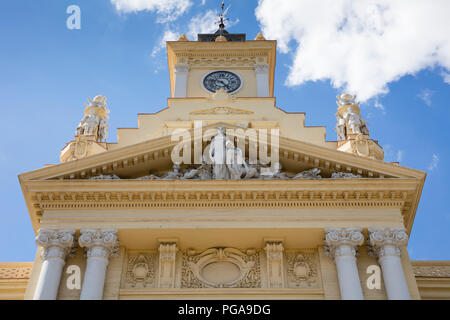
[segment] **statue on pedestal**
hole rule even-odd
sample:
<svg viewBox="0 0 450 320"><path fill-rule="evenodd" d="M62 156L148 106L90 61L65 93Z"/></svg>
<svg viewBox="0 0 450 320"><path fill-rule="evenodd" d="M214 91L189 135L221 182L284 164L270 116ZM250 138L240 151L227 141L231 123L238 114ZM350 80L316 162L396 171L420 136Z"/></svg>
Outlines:
<svg viewBox="0 0 450 320"><path fill-rule="evenodd" d="M90 105L85 105L85 114L77 127L76 132L76 137L83 136L95 136L95 140L101 142L106 141L108 133L108 118L107 114L110 110L107 110L106 98L101 95L97 95L93 100L88 99Z"/></svg>

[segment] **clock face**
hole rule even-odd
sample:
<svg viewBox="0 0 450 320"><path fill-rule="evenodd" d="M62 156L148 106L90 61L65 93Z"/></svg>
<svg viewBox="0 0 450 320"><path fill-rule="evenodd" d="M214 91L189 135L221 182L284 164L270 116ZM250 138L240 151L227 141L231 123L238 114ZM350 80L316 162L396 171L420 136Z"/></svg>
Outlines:
<svg viewBox="0 0 450 320"><path fill-rule="evenodd" d="M214 93L218 90L223 89L229 93L237 91L241 86L242 82L239 76L231 72L227 71L215 71L210 73L204 77L203 82L203 86L209 91Z"/></svg>

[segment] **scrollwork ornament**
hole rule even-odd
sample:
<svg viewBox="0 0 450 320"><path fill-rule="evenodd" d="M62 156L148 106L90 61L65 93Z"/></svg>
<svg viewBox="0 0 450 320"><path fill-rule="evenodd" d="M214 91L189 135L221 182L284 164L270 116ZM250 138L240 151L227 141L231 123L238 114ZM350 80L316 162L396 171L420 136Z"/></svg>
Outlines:
<svg viewBox="0 0 450 320"><path fill-rule="evenodd" d="M369 228L369 237L368 241L369 247L369 255L373 256L377 256L380 258L389 255L401 256L401 248L407 244L408 240L408 236L404 228Z"/></svg>
<svg viewBox="0 0 450 320"><path fill-rule="evenodd" d="M118 255L119 243L117 239L117 231L110 229L105 229L103 230L81 230L81 235L79 238L79 243L81 247L85 247L87 257L99 257L108 258L111 256L113 257Z"/></svg>
<svg viewBox="0 0 450 320"><path fill-rule="evenodd" d="M362 228L326 228L325 230L326 234L325 239L325 254L334 258L344 255L349 255L357 256L358 252L357 247L363 244L364 240L364 236L362 234Z"/></svg>
<svg viewBox="0 0 450 320"><path fill-rule="evenodd" d="M36 244L44 248L41 258L45 260L49 258L58 258L63 259L75 249L74 244L74 238L75 230L43 230L39 230L38 235L36 238Z"/></svg>

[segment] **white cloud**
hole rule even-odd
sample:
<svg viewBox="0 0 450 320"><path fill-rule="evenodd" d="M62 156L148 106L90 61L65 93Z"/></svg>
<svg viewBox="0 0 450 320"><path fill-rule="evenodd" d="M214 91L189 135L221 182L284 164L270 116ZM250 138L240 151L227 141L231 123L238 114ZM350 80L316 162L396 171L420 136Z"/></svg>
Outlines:
<svg viewBox="0 0 450 320"><path fill-rule="evenodd" d="M401 162L403 158L403 152L404 151L401 150L397 151L396 163L397 162Z"/></svg>
<svg viewBox="0 0 450 320"><path fill-rule="evenodd" d="M177 40L180 36L180 34L176 32L170 30L166 30L156 46L153 48L151 56L154 57L165 47L166 43L166 41L173 41Z"/></svg>
<svg viewBox="0 0 450 320"><path fill-rule="evenodd" d="M432 99L431 101L432 96L434 93L435 92L429 89L424 89L416 96L425 102L424 103L428 106L431 107L432 103Z"/></svg>
<svg viewBox="0 0 450 320"><path fill-rule="evenodd" d="M159 15L158 22L162 23L175 20L181 15L187 11L192 4L191 0L110 0L115 7L118 12L128 13L133 12L146 11L155 12Z"/></svg>
<svg viewBox="0 0 450 320"><path fill-rule="evenodd" d="M440 65L450 73L450 20L448 16L450 9L450 1L446 0L328 0L296 0L260 0L255 12L266 38L277 40L281 52L286 53L294 49L293 62L289 75L286 81L287 85L300 85L307 81L330 79L333 86L357 94L361 101L365 101L375 96L389 92L388 84L408 74L413 74L425 68Z"/></svg>
<svg viewBox="0 0 450 320"><path fill-rule="evenodd" d="M448 72L442 71L441 76L443 77L444 81L445 82L450 85L450 72Z"/></svg>
<svg viewBox="0 0 450 320"><path fill-rule="evenodd" d="M430 164L428 168L429 171L432 171L438 167L439 160L439 156L435 154L433 154L431 163Z"/></svg>

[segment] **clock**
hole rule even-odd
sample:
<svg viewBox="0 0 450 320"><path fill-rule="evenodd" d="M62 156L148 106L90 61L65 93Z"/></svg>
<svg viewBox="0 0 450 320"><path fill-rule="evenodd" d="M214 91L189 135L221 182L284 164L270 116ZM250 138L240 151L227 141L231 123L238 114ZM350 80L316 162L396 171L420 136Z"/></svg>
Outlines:
<svg viewBox="0 0 450 320"><path fill-rule="evenodd" d="M222 89L230 93L236 92L240 89L242 85L242 81L240 77L236 74L232 72L226 71L215 71L208 74L203 78L202 83L203 87L207 90L214 93L219 90Z"/></svg>

